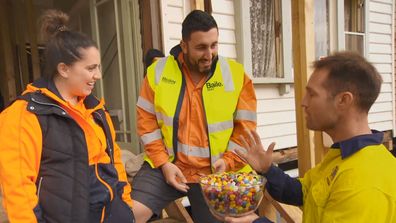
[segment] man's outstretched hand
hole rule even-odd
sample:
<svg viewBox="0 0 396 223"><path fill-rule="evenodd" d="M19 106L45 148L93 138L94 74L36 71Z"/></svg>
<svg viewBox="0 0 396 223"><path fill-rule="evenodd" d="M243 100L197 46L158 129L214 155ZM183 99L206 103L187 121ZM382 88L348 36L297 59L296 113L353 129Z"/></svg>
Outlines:
<svg viewBox="0 0 396 223"><path fill-rule="evenodd" d="M259 136L256 131L252 130L246 130L245 134L241 135L240 137L242 144L246 151L239 149L236 150L236 153L250 165L253 169L259 173L266 173L272 164L272 155L275 144L273 141L265 151Z"/></svg>

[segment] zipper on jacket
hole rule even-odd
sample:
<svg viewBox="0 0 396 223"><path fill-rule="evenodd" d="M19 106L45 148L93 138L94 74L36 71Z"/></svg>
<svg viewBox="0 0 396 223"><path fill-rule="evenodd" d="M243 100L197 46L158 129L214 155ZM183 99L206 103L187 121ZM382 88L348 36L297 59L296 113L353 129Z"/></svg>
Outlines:
<svg viewBox="0 0 396 223"><path fill-rule="evenodd" d="M38 200L40 198L41 184L42 186L43 177L40 177L39 182L37 189L37 194Z"/></svg>
<svg viewBox="0 0 396 223"><path fill-rule="evenodd" d="M60 109L66 114L68 114L67 111L60 106L56 104L51 103L47 103L39 101L32 97L31 100L36 103L39 104L49 106L54 106Z"/></svg>
<svg viewBox="0 0 396 223"><path fill-rule="evenodd" d="M206 126L208 141L209 154L210 162L210 168L212 172L213 173L212 167L213 169L212 162L212 157L210 141L210 137L208 125L207 118L207 116L204 102L204 98L203 94L204 88L202 88L201 94L203 110L204 112L204 118ZM204 87L208 81L213 77L215 70L215 66L214 69L212 64L211 72L204 84ZM217 63L218 58L217 60L215 60L217 65Z"/></svg>
<svg viewBox="0 0 396 223"><path fill-rule="evenodd" d="M110 158L110 161L113 165L114 163L114 154L113 149L110 145L108 137L112 137L106 135L106 131L104 127L102 128L105 134L106 141L106 145L108 149L109 147L109 154L108 154ZM100 118L103 124L105 122L102 116L99 112L95 111L94 113L96 113Z"/></svg>
<svg viewBox="0 0 396 223"><path fill-rule="evenodd" d="M113 191L110 185L100 177L98 170L98 165L96 162L95 167L95 172L98 179L108 190L110 195L110 201L112 201L114 197L113 192Z"/></svg>

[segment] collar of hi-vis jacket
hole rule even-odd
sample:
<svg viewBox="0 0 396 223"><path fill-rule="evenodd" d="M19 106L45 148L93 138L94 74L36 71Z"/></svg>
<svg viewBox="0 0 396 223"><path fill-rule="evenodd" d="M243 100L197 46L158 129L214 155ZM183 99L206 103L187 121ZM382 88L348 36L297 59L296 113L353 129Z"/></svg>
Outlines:
<svg viewBox="0 0 396 223"><path fill-rule="evenodd" d="M54 114L59 115L63 117L69 118L74 120L67 112L62 106L69 107L68 103L64 100L62 98L53 81L42 78L28 85L27 90L18 98L28 101L28 105L27 109L33 113L40 115L45 115ZM94 95L91 94L82 99L84 104L86 108L92 110L92 115L95 121L103 130L107 139L107 146L106 151L110 157L111 163L114 163L114 147L110 127L107 121L105 112L104 101L103 99L99 101ZM35 106L38 104L39 106Z"/></svg>

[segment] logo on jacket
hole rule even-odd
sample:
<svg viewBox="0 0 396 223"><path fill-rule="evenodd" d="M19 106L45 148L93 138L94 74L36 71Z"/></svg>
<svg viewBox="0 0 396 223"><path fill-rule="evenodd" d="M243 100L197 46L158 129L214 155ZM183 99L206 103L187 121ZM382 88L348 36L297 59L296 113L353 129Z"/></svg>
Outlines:
<svg viewBox="0 0 396 223"><path fill-rule="evenodd" d="M207 90L210 91L211 91L218 87L222 87L224 85L220 82L216 81L212 83L209 83L211 82L206 83Z"/></svg>
<svg viewBox="0 0 396 223"><path fill-rule="evenodd" d="M338 172L339 168L338 166L335 166L332 170L331 174L326 178L327 182L327 183L330 187L331 182L333 181L336 176L337 172Z"/></svg>
<svg viewBox="0 0 396 223"><path fill-rule="evenodd" d="M174 84L177 82L175 80L164 77L162 77L162 81L169 84Z"/></svg>

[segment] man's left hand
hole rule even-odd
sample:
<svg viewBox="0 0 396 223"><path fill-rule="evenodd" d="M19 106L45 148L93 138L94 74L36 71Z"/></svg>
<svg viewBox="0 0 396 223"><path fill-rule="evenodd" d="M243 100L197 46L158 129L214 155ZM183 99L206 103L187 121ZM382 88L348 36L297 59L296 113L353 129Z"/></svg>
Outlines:
<svg viewBox="0 0 396 223"><path fill-rule="evenodd" d="M220 173L225 172L227 168L226 169L227 165L224 159L220 159L218 160L213 164L213 168L215 173Z"/></svg>

